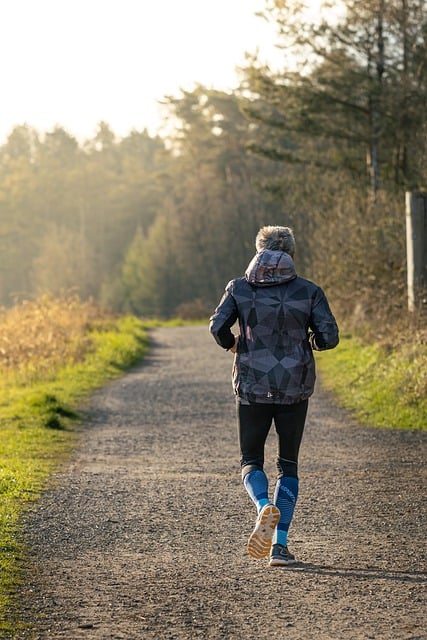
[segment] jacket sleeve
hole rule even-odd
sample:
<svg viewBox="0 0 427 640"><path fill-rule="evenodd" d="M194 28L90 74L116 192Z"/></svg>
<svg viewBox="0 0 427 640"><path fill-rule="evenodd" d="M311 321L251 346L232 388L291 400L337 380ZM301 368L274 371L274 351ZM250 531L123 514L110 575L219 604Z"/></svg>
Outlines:
<svg viewBox="0 0 427 640"><path fill-rule="evenodd" d="M227 286L224 294L219 304L210 319L209 329L217 343L219 345L223 348L228 350L234 345L235 339L233 333L231 332L231 328L236 321L238 316L237 306L234 298L232 294L233 281L230 281Z"/></svg>
<svg viewBox="0 0 427 640"><path fill-rule="evenodd" d="M314 297L309 329L310 328L312 332L310 336L310 342L313 349L318 351L331 349L337 346L339 342L339 330L335 319L330 309L328 301L322 289L317 287Z"/></svg>

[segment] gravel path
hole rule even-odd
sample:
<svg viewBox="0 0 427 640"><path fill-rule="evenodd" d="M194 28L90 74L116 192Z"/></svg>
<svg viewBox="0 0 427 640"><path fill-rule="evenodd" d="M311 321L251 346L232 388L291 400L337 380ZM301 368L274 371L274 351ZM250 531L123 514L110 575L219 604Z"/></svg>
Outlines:
<svg viewBox="0 0 427 640"><path fill-rule="evenodd" d="M234 408L230 381L231 355L217 348L205 327L155 329L152 334L152 350L143 365L94 394L80 449L28 516L26 532L30 547L22 599L22 616L28 628L15 635L16 640L192 639L327 640L419 640L427 638L425 599L426 580L424 514L426 433L377 430L359 427L318 388L312 399L300 459L300 495L290 538L290 548L303 562L295 568L268 568L266 560L256 561L246 555L246 544L256 513L240 482ZM266 471L274 478L275 436L269 435Z"/></svg>

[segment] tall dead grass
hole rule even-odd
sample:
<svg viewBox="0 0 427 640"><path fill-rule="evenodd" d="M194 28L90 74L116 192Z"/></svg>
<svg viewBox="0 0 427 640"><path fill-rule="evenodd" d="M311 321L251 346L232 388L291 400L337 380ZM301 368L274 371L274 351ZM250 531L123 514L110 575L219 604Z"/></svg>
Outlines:
<svg viewBox="0 0 427 640"><path fill-rule="evenodd" d="M106 317L104 312L92 302L82 302L76 295L68 295L61 298L55 298L44 296L35 301L22 301L10 309L0 308L0 373L4 381L27 383L37 379L42 379L53 373L61 366L81 361L91 348L89 330Z"/></svg>

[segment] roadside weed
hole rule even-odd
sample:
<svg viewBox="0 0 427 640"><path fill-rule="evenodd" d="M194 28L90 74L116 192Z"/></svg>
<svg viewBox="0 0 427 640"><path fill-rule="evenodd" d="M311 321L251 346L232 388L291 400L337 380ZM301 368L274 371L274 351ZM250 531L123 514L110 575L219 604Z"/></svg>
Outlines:
<svg viewBox="0 0 427 640"><path fill-rule="evenodd" d="M320 378L324 386L334 394L341 405L354 412L356 417L363 423L377 427L416 430L427 430L427 345L417 340L410 346L406 343L388 351L378 345L367 345L357 338L348 334L341 337L340 344L335 350L317 353L316 357Z"/></svg>

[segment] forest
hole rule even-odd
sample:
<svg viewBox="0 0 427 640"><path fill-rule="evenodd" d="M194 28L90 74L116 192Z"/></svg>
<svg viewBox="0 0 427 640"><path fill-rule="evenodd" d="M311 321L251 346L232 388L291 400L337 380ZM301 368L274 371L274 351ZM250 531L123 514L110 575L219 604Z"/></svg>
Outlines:
<svg viewBox="0 0 427 640"><path fill-rule="evenodd" d="M119 140L107 122L100 122L93 139L81 142L59 125L43 134L24 124L15 127L0 150L0 305L7 306L48 293L57 296L73 290L84 300L93 300L116 312L147 317L207 317L213 310L229 280L242 274L254 252L254 238L261 224L291 225L297 241L296 265L299 273L324 287L336 315L349 326L359 327L381 339L391 331L423 326L426 308L407 314L405 209L405 191L427 191L427 14L424 0L345 0L346 12L338 23L306 23L298 3L266 0L264 17L277 26L277 44L283 55L283 68L274 70L260 63L255 54L247 57L247 63L240 71L240 82L233 92L198 87L163 99L170 132L166 139L135 130Z"/></svg>

